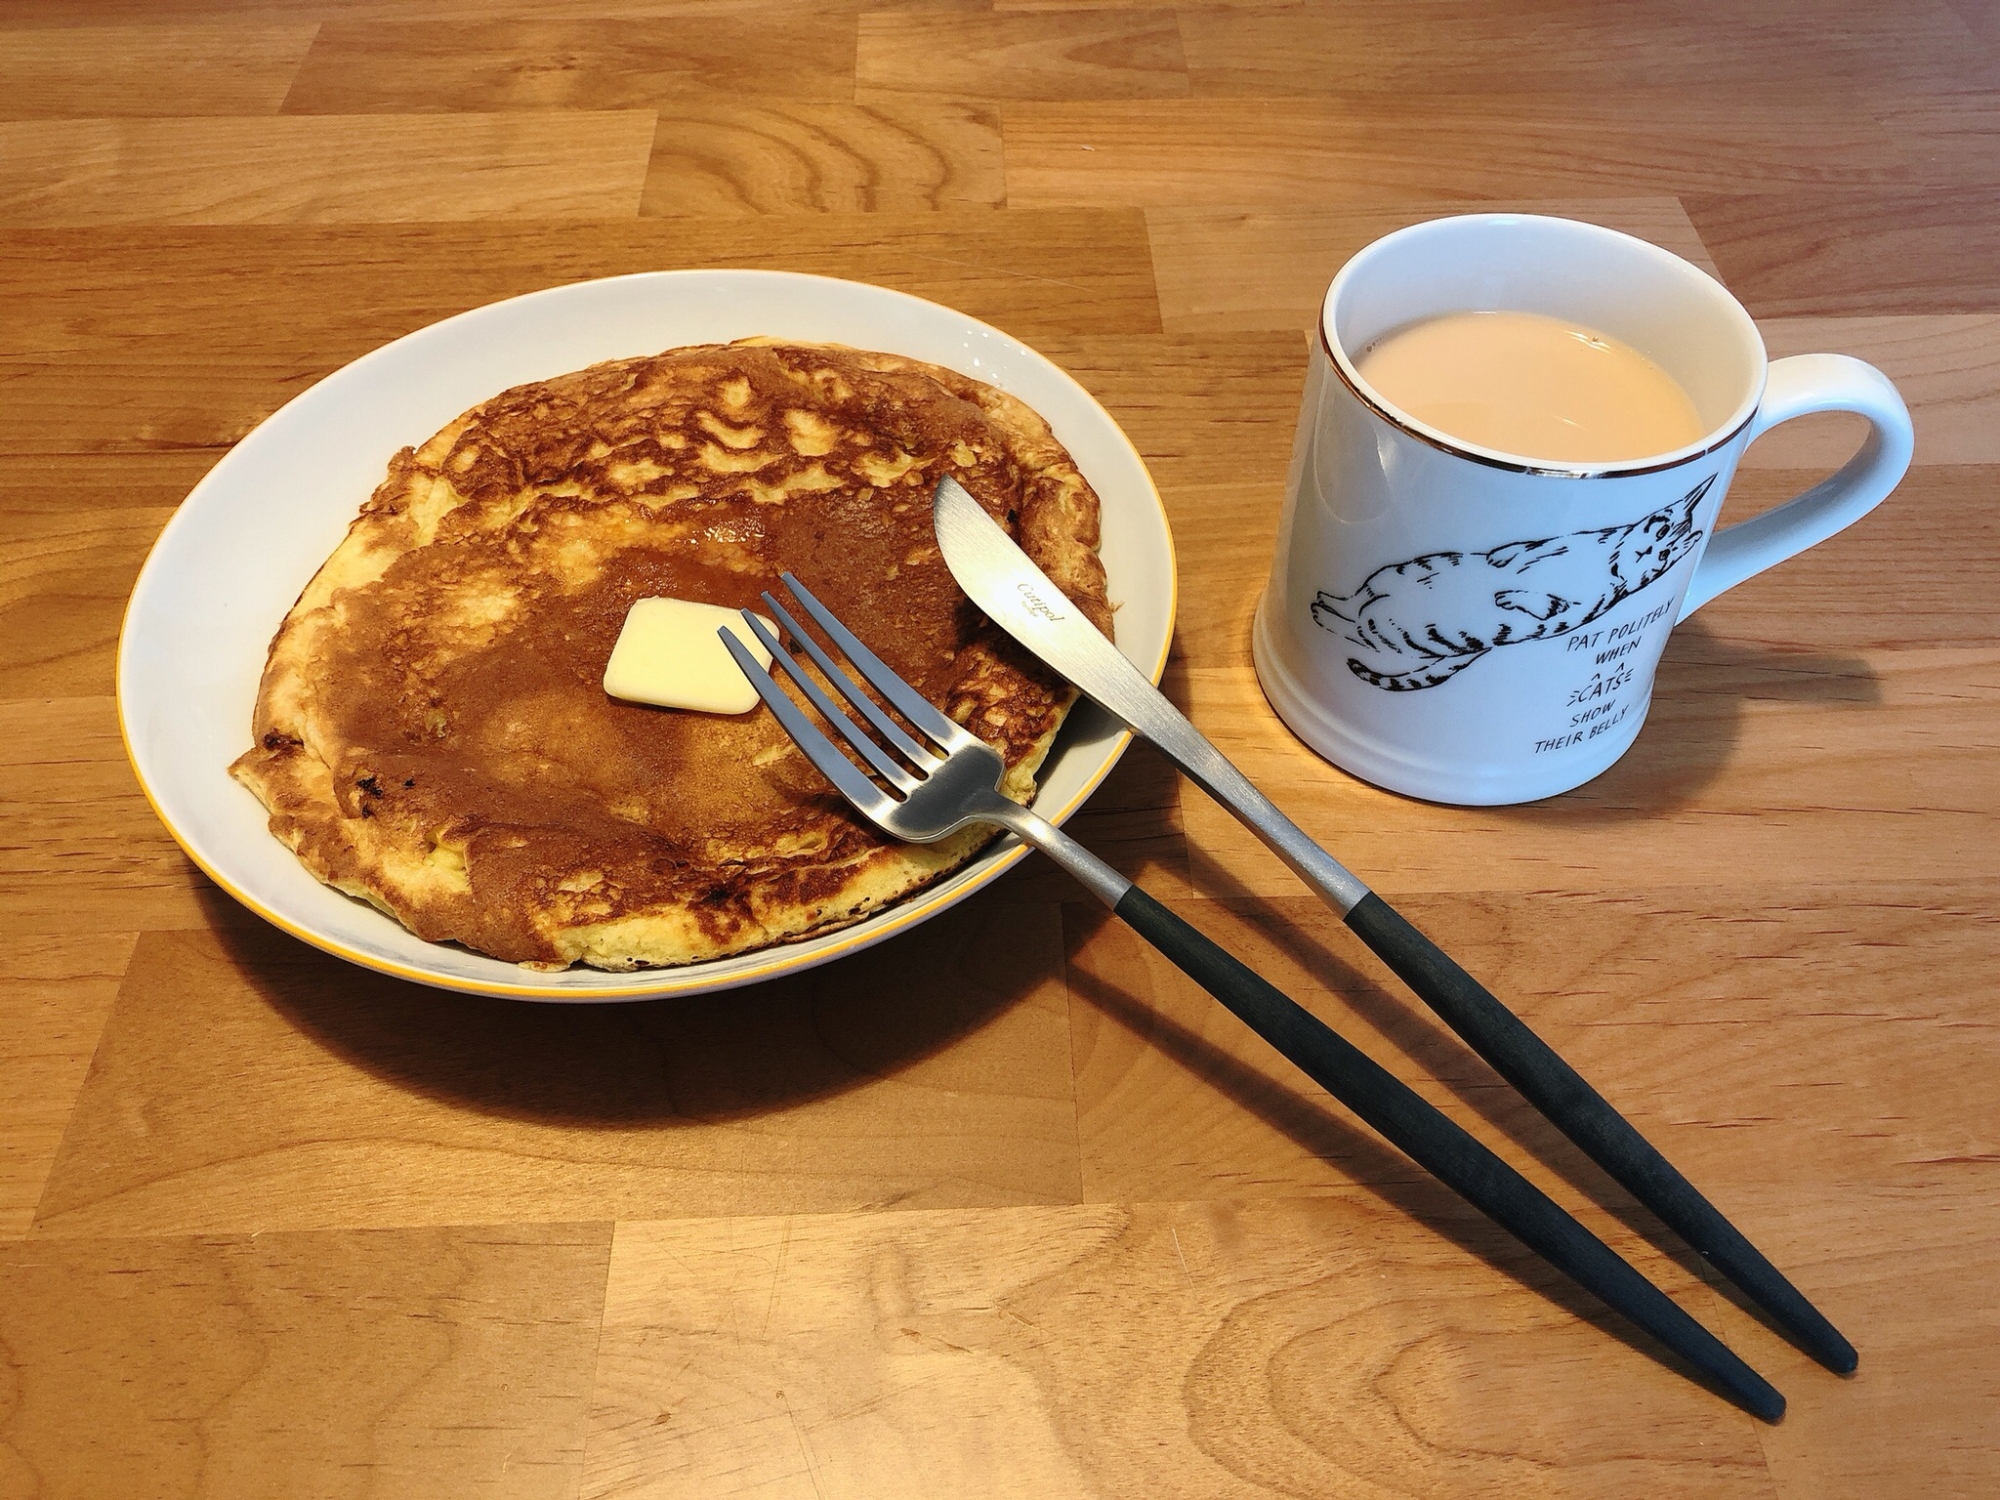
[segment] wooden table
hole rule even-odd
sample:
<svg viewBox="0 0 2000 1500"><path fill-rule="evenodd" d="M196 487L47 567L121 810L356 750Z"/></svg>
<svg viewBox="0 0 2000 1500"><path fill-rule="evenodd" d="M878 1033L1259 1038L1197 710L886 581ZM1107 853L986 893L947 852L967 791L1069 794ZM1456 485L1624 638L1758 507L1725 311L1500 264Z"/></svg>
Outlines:
<svg viewBox="0 0 2000 1500"><path fill-rule="evenodd" d="M0 29L0 750L8 763L0 1001L0 1494L11 1496L1986 1496L2000 1491L2000 838L2000 93L2000 18L1978 0L1770 7L1547 1L1152 9L1047 1L746 7L708 0L11 0ZM591 275L714 264L783 267L881 282L988 318L1054 357L1103 400L1145 454L1173 516L1184 592L1168 690L1275 798L1508 998L1813 1295L1862 1350L1858 1375L1837 1379L1780 1340L1452 1038L1237 826L1140 747L1074 824L1086 842L1230 943L1550 1189L1786 1391L1790 1416L1765 1427L1682 1379L1637 1335L1353 1123L1050 869L1036 866L888 946L798 978L712 998L569 1010L455 997L380 979L282 937L211 888L149 813L122 756L111 696L120 607L152 538L197 477L279 403L373 346L465 307ZM1643 738L1610 774L1550 803L1489 811L1422 806L1356 784L1287 736L1251 676L1246 627L1268 563L1316 298L1341 259L1387 228L1466 205L1557 210L1641 233L1715 270L1760 319L1772 351L1847 350L1889 371L1916 412L1917 467L1868 521L1713 604L1674 637ZM1730 502L1737 516L1799 489L1852 446L1853 428L1825 418L1760 442Z"/></svg>

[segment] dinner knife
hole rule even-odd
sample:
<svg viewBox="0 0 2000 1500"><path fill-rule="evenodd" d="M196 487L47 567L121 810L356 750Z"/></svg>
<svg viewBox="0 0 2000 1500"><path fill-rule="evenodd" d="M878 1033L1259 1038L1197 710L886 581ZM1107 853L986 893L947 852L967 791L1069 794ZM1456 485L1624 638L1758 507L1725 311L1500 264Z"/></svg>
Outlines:
<svg viewBox="0 0 2000 1500"><path fill-rule="evenodd" d="M1344 921L1417 995L1558 1128L1776 1320L1815 1360L1844 1375L1857 1366L1853 1345L1648 1141L1525 1023L1280 811L1088 620L955 479L945 476L934 493L934 523L944 560L959 585L993 622L1164 754L1262 839L1295 873L1342 914Z"/></svg>

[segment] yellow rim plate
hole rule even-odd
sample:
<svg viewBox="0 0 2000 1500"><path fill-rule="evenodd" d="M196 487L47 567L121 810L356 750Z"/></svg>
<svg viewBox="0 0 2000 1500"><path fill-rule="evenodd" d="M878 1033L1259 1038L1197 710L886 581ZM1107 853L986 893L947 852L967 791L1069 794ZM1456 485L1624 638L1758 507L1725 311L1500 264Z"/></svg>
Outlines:
<svg viewBox="0 0 2000 1500"><path fill-rule="evenodd" d="M126 748L147 798L184 850L222 889L284 931L359 965L431 986L513 998L586 1003L716 991L804 969L874 944L970 896L1028 852L1010 837L941 884L847 929L733 958L626 975L579 969L544 975L448 945L426 943L371 907L319 884L267 830L263 807L226 772L247 743L259 676L273 635L300 591L335 547L397 448L421 442L461 412L503 389L610 359L761 334L884 350L937 363L1012 392L1048 420L1103 500L1103 549L1121 650L1157 682L1165 664L1176 611L1175 557L1164 509L1139 454L1103 408L1060 368L1011 336L952 309L885 288L791 272L715 270L647 273L562 286L473 310L412 333L335 372L281 408L237 445L192 491L155 543L128 603L119 646L117 700ZM1037 809L1060 823L1112 770L1130 735L1093 704L1079 704L1044 769Z"/></svg>

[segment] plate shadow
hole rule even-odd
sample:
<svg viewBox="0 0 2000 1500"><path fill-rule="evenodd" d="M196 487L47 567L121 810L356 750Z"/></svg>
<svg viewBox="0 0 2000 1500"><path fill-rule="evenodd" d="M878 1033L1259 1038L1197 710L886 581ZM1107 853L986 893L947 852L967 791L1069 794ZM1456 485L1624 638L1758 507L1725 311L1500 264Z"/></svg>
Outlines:
<svg viewBox="0 0 2000 1500"><path fill-rule="evenodd" d="M366 970L292 939L216 892L210 897L212 930L242 976L277 1013L326 1051L402 1088L488 1115L616 1129L708 1124L792 1107L891 1076L986 1026L1061 972L1056 915L975 898L881 944L809 971L721 993L596 1004L555 1004L475 996L434 989Z"/></svg>

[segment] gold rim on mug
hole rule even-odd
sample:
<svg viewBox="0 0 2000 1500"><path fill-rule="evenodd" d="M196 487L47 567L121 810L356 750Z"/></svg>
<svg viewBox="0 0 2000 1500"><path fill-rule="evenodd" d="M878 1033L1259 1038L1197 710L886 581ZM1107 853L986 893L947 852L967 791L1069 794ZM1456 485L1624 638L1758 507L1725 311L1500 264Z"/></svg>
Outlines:
<svg viewBox="0 0 2000 1500"><path fill-rule="evenodd" d="M1326 333L1328 306L1323 302L1318 322L1318 342L1336 376L1365 407L1402 432L1439 451L1508 472L1550 477L1563 477L1588 480L1625 477L1663 472L1705 457L1730 443L1755 417L1762 398L1738 424L1700 450L1657 463L1628 467L1589 468L1561 466L1551 467L1504 459L1457 444L1436 433L1423 430L1352 375Z"/></svg>

